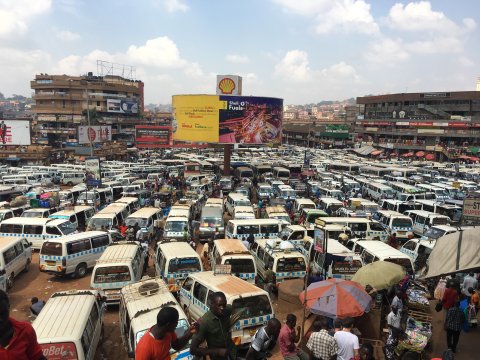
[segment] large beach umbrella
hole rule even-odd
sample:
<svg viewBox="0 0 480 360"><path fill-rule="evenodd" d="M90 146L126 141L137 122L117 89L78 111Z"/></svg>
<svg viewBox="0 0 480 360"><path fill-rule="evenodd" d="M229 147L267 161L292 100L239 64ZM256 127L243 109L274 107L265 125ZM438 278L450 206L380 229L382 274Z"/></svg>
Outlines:
<svg viewBox="0 0 480 360"><path fill-rule="evenodd" d="M360 268L353 277L352 280L364 286L369 285L378 290L383 290L399 282L405 277L405 272L402 266L391 262L383 261L376 261Z"/></svg>
<svg viewBox="0 0 480 360"><path fill-rule="evenodd" d="M301 292L299 296L301 301L312 313L329 317L358 317L369 311L371 302L371 297L365 291L362 285L352 281L334 278L323 281L312 283L305 291Z"/></svg>

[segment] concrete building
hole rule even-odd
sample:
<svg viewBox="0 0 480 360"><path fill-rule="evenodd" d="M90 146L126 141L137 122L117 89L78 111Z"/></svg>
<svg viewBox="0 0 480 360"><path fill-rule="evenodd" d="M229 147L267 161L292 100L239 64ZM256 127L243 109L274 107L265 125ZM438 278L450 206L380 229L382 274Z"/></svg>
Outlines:
<svg viewBox="0 0 480 360"><path fill-rule="evenodd" d="M465 91L463 92L402 93L375 96L357 97L357 118L353 129L356 139L402 155L406 153L421 157L431 153L438 159L454 159L458 157L467 155L472 152L476 154L480 145L480 91Z"/></svg>
<svg viewBox="0 0 480 360"><path fill-rule="evenodd" d="M134 125L138 123L142 116L144 104L144 85L142 81L128 79L118 76L94 76L92 72L82 76L38 74L31 83L31 88L34 92L33 97L35 103L32 107L34 118L32 129L33 142L58 146L62 143L75 143L77 138L77 131L78 125L88 125L87 107L90 110L90 119L91 125L112 125L112 135L123 133L134 133Z"/></svg>

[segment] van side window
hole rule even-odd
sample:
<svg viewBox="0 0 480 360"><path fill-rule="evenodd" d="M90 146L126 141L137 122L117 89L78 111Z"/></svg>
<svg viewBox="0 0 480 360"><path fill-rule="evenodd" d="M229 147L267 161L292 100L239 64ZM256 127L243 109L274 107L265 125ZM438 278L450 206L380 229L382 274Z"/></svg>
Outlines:
<svg viewBox="0 0 480 360"><path fill-rule="evenodd" d="M8 219L13 217L13 214L9 212L8 212L6 213L5 214L4 219Z"/></svg>
<svg viewBox="0 0 480 360"><path fill-rule="evenodd" d="M370 230L373 231L383 231L384 229L379 223L373 222L371 223L370 224Z"/></svg>
<svg viewBox="0 0 480 360"><path fill-rule="evenodd" d="M93 248L97 248L101 247L106 246L109 244L109 240L108 235L103 235L96 237L92 238L92 246Z"/></svg>
<svg viewBox="0 0 480 360"><path fill-rule="evenodd" d="M195 298L203 303L205 303L207 292L207 288L201 284L197 282L194 284L193 295Z"/></svg>
<svg viewBox="0 0 480 360"><path fill-rule="evenodd" d="M406 243L403 247L403 248L411 251L415 251L416 246L416 242L414 241L410 241Z"/></svg>
<svg viewBox="0 0 480 360"><path fill-rule="evenodd" d="M43 232L43 226L41 225L25 225L24 228L24 233L27 234L32 234L41 235Z"/></svg>
<svg viewBox="0 0 480 360"><path fill-rule="evenodd" d="M257 255L260 260L263 261L264 256L265 254L265 252L263 248L259 247L258 250Z"/></svg>
<svg viewBox="0 0 480 360"><path fill-rule="evenodd" d="M351 229L354 233L355 232L367 231L367 224L365 223L352 223L351 225Z"/></svg>
<svg viewBox="0 0 480 360"><path fill-rule="evenodd" d="M374 261L374 257L366 251L363 251L361 257L364 264L368 264Z"/></svg>
<svg viewBox="0 0 480 360"><path fill-rule="evenodd" d="M21 234L23 230L23 225L15 224L1 224L0 227L0 232L5 233L12 233Z"/></svg>
<svg viewBox="0 0 480 360"><path fill-rule="evenodd" d="M214 292L210 290L208 291L207 304L205 304L209 307L211 307L213 301L214 293Z"/></svg>
<svg viewBox="0 0 480 360"><path fill-rule="evenodd" d="M270 254L266 253L265 254L264 261L266 270L267 269L273 269L274 260L272 256Z"/></svg>
<svg viewBox="0 0 480 360"><path fill-rule="evenodd" d="M53 226L47 226L46 229L46 233L52 235L63 235L59 229Z"/></svg>
<svg viewBox="0 0 480 360"><path fill-rule="evenodd" d="M250 250L255 253L256 253L256 251L258 247L258 243L253 243Z"/></svg>
<svg viewBox="0 0 480 360"><path fill-rule="evenodd" d="M278 233L279 231L278 225L272 224L268 224L270 225L260 225L260 233L265 234Z"/></svg>
<svg viewBox="0 0 480 360"><path fill-rule="evenodd" d="M7 265L13 261L16 257L15 249L16 248L12 247L8 249L3 253L3 255L5 263L5 265Z"/></svg>
<svg viewBox="0 0 480 360"><path fill-rule="evenodd" d="M183 289L189 292L191 291L194 280L191 278L187 278L184 282L182 286Z"/></svg>
<svg viewBox="0 0 480 360"><path fill-rule="evenodd" d="M99 312L98 308L96 304L94 304L92 308L92 310L90 314L90 320L91 320L94 327L97 323L99 319Z"/></svg>
<svg viewBox="0 0 480 360"><path fill-rule="evenodd" d="M89 353L89 348L93 340L94 330L94 326L92 323L90 317L87 321L87 323L83 333L82 336L81 343L82 341L82 347L84 351L84 355Z"/></svg>
<svg viewBox="0 0 480 360"><path fill-rule="evenodd" d="M17 242L19 243L15 244L14 249L15 247L16 256L18 256L22 254L23 252L23 247L21 242Z"/></svg>
<svg viewBox="0 0 480 360"><path fill-rule="evenodd" d="M90 240L88 239L81 239L83 240L78 240L67 244L67 254L75 254L86 250L90 250L91 248Z"/></svg>

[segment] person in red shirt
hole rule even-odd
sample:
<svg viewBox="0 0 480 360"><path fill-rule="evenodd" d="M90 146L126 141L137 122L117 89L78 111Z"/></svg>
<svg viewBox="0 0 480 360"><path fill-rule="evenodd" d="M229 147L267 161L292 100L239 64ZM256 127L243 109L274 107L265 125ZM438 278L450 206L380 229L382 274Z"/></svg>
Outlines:
<svg viewBox="0 0 480 360"><path fill-rule="evenodd" d="M170 360L169 352L171 348L178 351L184 348L187 344L192 335L192 328L189 328L181 338L177 338L175 332L178 322L179 316L178 312L175 308L167 306L161 309L157 315L157 323L148 330L142 337L137 345L135 353L135 360Z"/></svg>
<svg viewBox="0 0 480 360"><path fill-rule="evenodd" d="M30 323L18 321L9 316L10 304L7 294L2 290L0 290L0 359L31 360L46 360L41 348L37 341L36 333Z"/></svg>
<svg viewBox="0 0 480 360"><path fill-rule="evenodd" d="M442 298L442 302L443 308L447 311L452 307L453 307L458 300L458 295L459 295L457 290L453 285L451 281L448 281L446 285L446 290L445 288L444 294Z"/></svg>
<svg viewBox="0 0 480 360"><path fill-rule="evenodd" d="M128 228L122 221L121 225L119 225L118 229L121 235L121 236L125 237L126 235L126 233L128 229Z"/></svg>

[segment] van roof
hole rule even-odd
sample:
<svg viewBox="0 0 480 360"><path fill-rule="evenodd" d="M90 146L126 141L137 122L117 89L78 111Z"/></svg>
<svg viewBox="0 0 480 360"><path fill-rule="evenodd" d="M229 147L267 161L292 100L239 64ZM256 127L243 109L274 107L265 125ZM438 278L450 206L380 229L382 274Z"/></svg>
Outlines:
<svg viewBox="0 0 480 360"><path fill-rule="evenodd" d="M47 223L55 221L54 219L48 218L37 218L17 217L12 217L14 218L7 219L3 221L2 220L2 224L19 224L26 225L24 224L33 225L43 225ZM60 220L63 222L67 220L60 219L56 219L56 221Z"/></svg>
<svg viewBox="0 0 480 360"><path fill-rule="evenodd" d="M381 241L375 240L361 240L356 242L356 245L361 247L378 257L382 260L382 258L409 258L407 255L396 249Z"/></svg>
<svg viewBox="0 0 480 360"><path fill-rule="evenodd" d="M2 250L5 248L9 247L10 245L15 243L22 239L25 239L22 237L11 237L1 236L0 239L0 250Z"/></svg>
<svg viewBox="0 0 480 360"><path fill-rule="evenodd" d="M240 295L243 297L251 295L264 295L268 296L268 293L252 284L232 275L214 275L214 271L208 271L206 272L196 272L189 275L192 278L201 282L209 288L214 290L223 292L226 296L227 300L232 297Z"/></svg>
<svg viewBox="0 0 480 360"><path fill-rule="evenodd" d="M123 197L115 201L114 203L122 203L129 204L134 202L138 202L139 201L137 197L131 197L125 196L127 197Z"/></svg>
<svg viewBox="0 0 480 360"><path fill-rule="evenodd" d="M130 260L134 258L140 246L139 242L132 242L120 241L122 242L113 243L109 245L101 256L97 261L96 266L111 263L115 263L120 262L126 259Z"/></svg>
<svg viewBox="0 0 480 360"><path fill-rule="evenodd" d="M62 236L46 241L52 243L52 242L59 243L65 243L76 240L83 239L90 237L94 237L104 235L108 235L108 233L103 231L87 231L79 233L78 233Z"/></svg>
<svg viewBox="0 0 480 360"><path fill-rule="evenodd" d="M65 209L54 213L49 217L56 216L60 216L64 215L68 216L84 211L89 210L93 210L93 206L77 205L70 209Z"/></svg>
<svg viewBox="0 0 480 360"><path fill-rule="evenodd" d="M246 254L250 255L250 253L241 240L237 239L216 239L218 240L214 240L215 247L216 247L220 255L220 256L238 254Z"/></svg>
<svg viewBox="0 0 480 360"><path fill-rule="evenodd" d="M57 293L53 294L47 302L41 312L32 324L35 330L37 337L39 343L70 341L73 339L81 339L82 335L87 323L92 306L95 306L96 298L96 292L92 290L70 290L72 291Z"/></svg>
<svg viewBox="0 0 480 360"><path fill-rule="evenodd" d="M289 229L291 229L293 231L306 231L306 228L304 226L298 225L289 225L285 226Z"/></svg>
<svg viewBox="0 0 480 360"><path fill-rule="evenodd" d="M195 257L199 258L198 254L187 242L177 241L179 242L157 243L162 252L165 256L167 258L190 257Z"/></svg>
<svg viewBox="0 0 480 360"><path fill-rule="evenodd" d="M259 246L265 249L266 251L268 247L268 253L273 257L284 257L282 258L288 257L292 258L293 257L301 257L305 259L304 255L299 251L294 249L290 249L286 251L284 250L277 249L273 249L268 246L267 245L267 241L271 240L273 239L256 239L255 242L259 244ZM279 239L278 239L276 239L277 246L283 241Z"/></svg>
<svg viewBox="0 0 480 360"><path fill-rule="evenodd" d="M295 201L298 205L305 204L311 204L315 205L315 204L311 199L305 198L296 198Z"/></svg>
<svg viewBox="0 0 480 360"><path fill-rule="evenodd" d="M162 210L154 207L145 207L143 208L142 208L129 215L128 217L139 218L147 218L161 211Z"/></svg>

